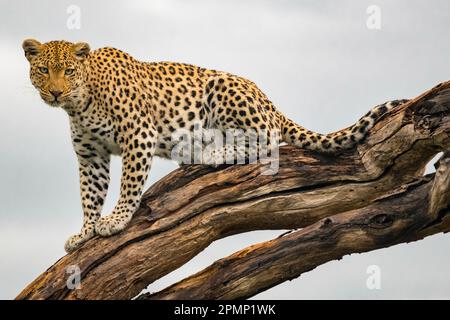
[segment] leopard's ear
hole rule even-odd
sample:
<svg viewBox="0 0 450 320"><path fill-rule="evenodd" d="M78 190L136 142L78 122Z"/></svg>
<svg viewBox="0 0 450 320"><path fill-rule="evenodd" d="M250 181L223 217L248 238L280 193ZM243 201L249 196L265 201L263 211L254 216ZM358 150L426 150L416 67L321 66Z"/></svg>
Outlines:
<svg viewBox="0 0 450 320"><path fill-rule="evenodd" d="M27 39L23 41L22 46L23 49L26 57L30 62L38 55L41 49L42 45L40 42L34 39Z"/></svg>
<svg viewBox="0 0 450 320"><path fill-rule="evenodd" d="M74 55L77 59L82 61L83 60L87 57L90 51L90 47L89 44L82 42L78 43L76 43L73 45L73 49Z"/></svg>

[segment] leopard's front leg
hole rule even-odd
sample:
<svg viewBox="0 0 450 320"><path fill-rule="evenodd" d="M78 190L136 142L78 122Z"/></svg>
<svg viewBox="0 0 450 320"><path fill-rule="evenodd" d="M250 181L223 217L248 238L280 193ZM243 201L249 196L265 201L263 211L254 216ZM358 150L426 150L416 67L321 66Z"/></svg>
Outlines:
<svg viewBox="0 0 450 320"><path fill-rule="evenodd" d="M95 235L95 224L100 217L102 208L107 192L109 183L110 153L99 140L75 125L71 123L71 129L73 146L78 158L79 166L80 189L81 201L84 216L83 223L80 233L71 236L65 243L65 250L69 253L73 251L89 239Z"/></svg>
<svg viewBox="0 0 450 320"><path fill-rule="evenodd" d="M120 197L112 213L109 215L101 217L97 222L95 226L95 230L98 235L105 236L110 236L123 230L126 226L139 206L143 188L150 170L156 144L156 130L152 129L146 129L146 133L137 135L129 135L125 138L122 147L122 171Z"/></svg>

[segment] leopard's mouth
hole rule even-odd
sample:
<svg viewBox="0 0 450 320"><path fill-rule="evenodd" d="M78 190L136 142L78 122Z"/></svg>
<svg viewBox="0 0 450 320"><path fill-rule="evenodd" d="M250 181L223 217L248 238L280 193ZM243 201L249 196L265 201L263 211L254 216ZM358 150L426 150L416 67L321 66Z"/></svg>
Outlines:
<svg viewBox="0 0 450 320"><path fill-rule="evenodd" d="M52 107L60 107L62 104L62 102L55 99L52 100L43 98L43 101L48 105Z"/></svg>
<svg viewBox="0 0 450 320"><path fill-rule="evenodd" d="M53 96L42 91L41 90L40 95L43 101L47 104L52 107L60 107L65 104L65 97L61 96L63 97L54 98Z"/></svg>

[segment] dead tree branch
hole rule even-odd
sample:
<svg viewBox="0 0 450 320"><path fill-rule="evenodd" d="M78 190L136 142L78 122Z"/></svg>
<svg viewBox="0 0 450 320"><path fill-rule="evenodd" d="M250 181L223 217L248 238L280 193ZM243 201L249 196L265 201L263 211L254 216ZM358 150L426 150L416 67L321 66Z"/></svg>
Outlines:
<svg viewBox="0 0 450 320"><path fill-rule="evenodd" d="M428 213L432 206L429 198L435 196L434 191L444 189L448 196L449 184L440 184L446 180L441 178L438 173L435 178L429 177L418 179L391 196L376 201L371 205L323 219L301 230L276 239L251 246L216 262L208 268L157 293L140 295L139 299L176 299L180 300L195 299L242 299L251 297L278 284L295 278L329 261L342 258L346 254L365 252L394 245L399 243L415 241L436 233L450 231L450 210ZM450 203L450 199L446 195L446 205Z"/></svg>
<svg viewBox="0 0 450 320"><path fill-rule="evenodd" d="M250 247L217 262L201 272L147 298L246 298L316 267L323 263L353 252L363 252L420 239L428 235L448 231L449 225L448 219L450 160L444 155L435 176L423 177L425 165L439 152L450 149L450 82L444 82L386 115L371 131L366 141L354 150L334 156L313 153L286 146L280 149L280 166L277 175L261 175L264 164L226 166L216 169L199 166L186 166L176 170L151 187L143 197L141 206L127 230L110 238L93 238L77 251L60 259L19 294L18 299L131 299L149 284L186 263L214 241L233 234L260 229L303 229L280 238ZM67 286L67 266L76 265L81 269L82 289L70 290Z"/></svg>

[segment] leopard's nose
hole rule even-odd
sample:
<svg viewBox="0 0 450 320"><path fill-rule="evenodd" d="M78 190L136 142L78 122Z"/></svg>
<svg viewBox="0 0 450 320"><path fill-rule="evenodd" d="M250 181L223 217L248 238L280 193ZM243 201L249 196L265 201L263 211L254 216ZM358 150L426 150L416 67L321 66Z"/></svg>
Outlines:
<svg viewBox="0 0 450 320"><path fill-rule="evenodd" d="M62 95L62 91L58 90L51 90L50 92L54 97L56 101L58 97Z"/></svg>

